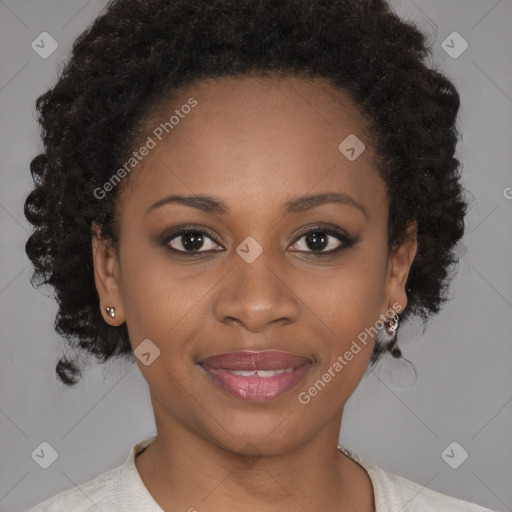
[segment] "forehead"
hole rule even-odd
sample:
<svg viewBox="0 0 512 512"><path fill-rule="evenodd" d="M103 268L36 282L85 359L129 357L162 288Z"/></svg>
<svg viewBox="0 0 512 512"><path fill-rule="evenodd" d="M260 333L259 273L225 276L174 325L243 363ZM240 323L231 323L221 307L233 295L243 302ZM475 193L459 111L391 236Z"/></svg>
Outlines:
<svg viewBox="0 0 512 512"><path fill-rule="evenodd" d="M359 201L375 201L375 194L384 196L385 187L375 168L369 137L370 132L360 110L346 92L334 88L327 80L314 78L242 76L210 79L183 89L169 101L163 101L155 106L147 117L138 138L141 145L150 138L155 144L130 176L127 193L145 197L147 203L157 201L166 193L182 193L223 197L228 204L240 204L255 211L269 201L283 203L285 198L315 192L338 191L357 196ZM356 160L351 161L339 150L340 143L355 136L367 147Z"/></svg>

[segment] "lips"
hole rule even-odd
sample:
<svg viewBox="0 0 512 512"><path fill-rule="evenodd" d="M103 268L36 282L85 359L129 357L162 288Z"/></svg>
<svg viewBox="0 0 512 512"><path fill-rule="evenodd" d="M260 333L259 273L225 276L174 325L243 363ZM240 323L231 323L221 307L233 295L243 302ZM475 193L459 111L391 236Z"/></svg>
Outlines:
<svg viewBox="0 0 512 512"><path fill-rule="evenodd" d="M275 370L287 368L296 368L312 361L309 358L298 355L285 352L269 350L260 352L242 351L225 353L212 356L206 358L201 363L211 368L233 370Z"/></svg>
<svg viewBox="0 0 512 512"><path fill-rule="evenodd" d="M251 401L263 401L278 397L297 385L304 377L311 366L312 360L306 357L290 353L270 350L259 352L242 351L219 354L205 358L199 364L213 382L236 397Z"/></svg>

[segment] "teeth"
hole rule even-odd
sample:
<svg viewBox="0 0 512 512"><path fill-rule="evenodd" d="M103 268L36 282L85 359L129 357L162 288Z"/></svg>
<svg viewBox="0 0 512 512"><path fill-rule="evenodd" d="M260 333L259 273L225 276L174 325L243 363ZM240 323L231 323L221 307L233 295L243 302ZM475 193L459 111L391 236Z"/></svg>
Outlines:
<svg viewBox="0 0 512 512"><path fill-rule="evenodd" d="M256 370L250 371L234 370L230 370L233 374L246 377L258 375L256 376L266 378L285 373L290 373L295 370L292 368L285 368L287 369L265 370Z"/></svg>
<svg viewBox="0 0 512 512"><path fill-rule="evenodd" d="M255 375L256 374L256 370L252 371L246 371L236 370L232 370L231 373L233 373L233 374L246 377Z"/></svg>
<svg viewBox="0 0 512 512"><path fill-rule="evenodd" d="M284 369L280 369L276 370L269 370L267 371L263 370L259 370L257 371L257 375L260 377L272 377L279 374L284 373Z"/></svg>

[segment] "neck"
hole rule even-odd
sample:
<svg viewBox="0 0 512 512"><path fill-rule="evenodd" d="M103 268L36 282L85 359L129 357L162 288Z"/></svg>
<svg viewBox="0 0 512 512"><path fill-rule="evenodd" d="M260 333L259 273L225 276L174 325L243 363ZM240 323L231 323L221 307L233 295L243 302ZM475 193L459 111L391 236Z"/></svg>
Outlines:
<svg viewBox="0 0 512 512"><path fill-rule="evenodd" d="M135 458L136 466L147 489L163 509L217 512L244 503L244 510L275 511L277 505L282 512L305 510L340 510L368 512L375 510L372 485L366 471L336 448L343 411L315 437L288 451L270 454L261 454L258 449L248 443L244 450L245 455L236 454L204 438L176 423L158 424L158 435L151 445Z"/></svg>

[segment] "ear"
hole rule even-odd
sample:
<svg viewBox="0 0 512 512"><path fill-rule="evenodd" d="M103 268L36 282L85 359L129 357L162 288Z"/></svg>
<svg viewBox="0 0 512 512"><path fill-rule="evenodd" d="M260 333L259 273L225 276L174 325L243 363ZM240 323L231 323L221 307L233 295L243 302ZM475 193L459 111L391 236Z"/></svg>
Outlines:
<svg viewBox="0 0 512 512"><path fill-rule="evenodd" d="M404 310L408 301L405 288L410 269L417 252L417 223L414 221L407 226L405 238L398 247L393 248L388 265L388 272L385 297L385 301L383 305L382 315L386 316L386 311L392 308L398 313Z"/></svg>
<svg viewBox="0 0 512 512"><path fill-rule="evenodd" d="M119 260L111 241L104 239L101 234L101 229L94 222L91 230L92 252L94 271L95 284L99 296L101 313L105 321L110 325L114 326L118 326L125 322L122 300ZM106 307L115 307L115 316L113 319L106 311Z"/></svg>

